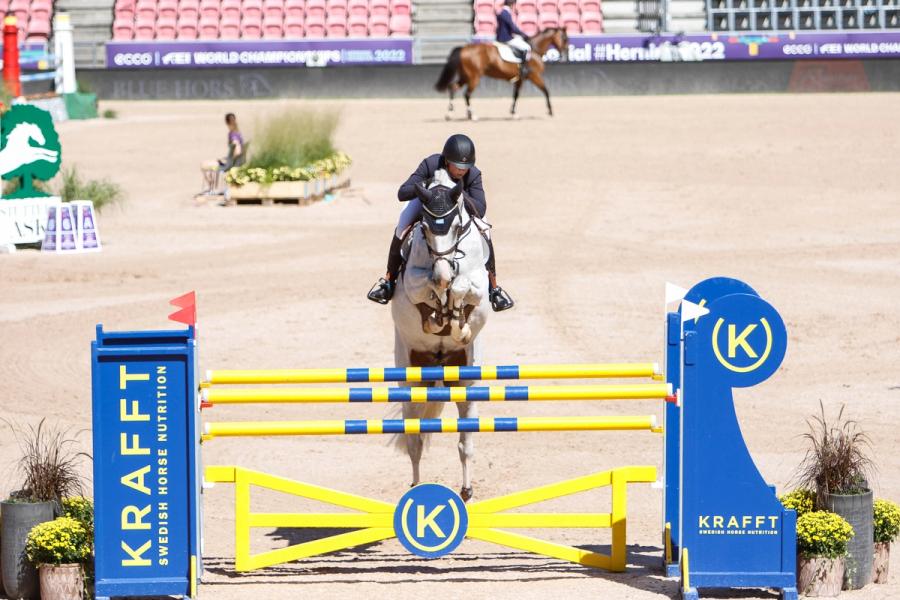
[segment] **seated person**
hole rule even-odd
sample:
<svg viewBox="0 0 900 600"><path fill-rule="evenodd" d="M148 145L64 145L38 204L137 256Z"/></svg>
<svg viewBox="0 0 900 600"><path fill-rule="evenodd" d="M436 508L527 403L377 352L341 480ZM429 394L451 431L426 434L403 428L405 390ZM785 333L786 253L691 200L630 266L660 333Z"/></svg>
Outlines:
<svg viewBox="0 0 900 600"><path fill-rule="evenodd" d="M220 175L233 167L244 165L246 158L246 144L239 130L236 117L232 112L225 115L225 122L228 128L227 149L227 156L214 161L206 161L201 167L204 177L204 182L206 186L205 194L213 194L218 188Z"/></svg>

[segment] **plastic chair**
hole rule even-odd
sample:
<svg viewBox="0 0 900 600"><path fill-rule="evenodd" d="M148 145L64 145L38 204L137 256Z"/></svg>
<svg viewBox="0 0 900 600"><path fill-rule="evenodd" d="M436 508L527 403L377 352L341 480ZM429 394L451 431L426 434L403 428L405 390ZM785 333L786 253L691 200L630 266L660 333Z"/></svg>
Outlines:
<svg viewBox="0 0 900 600"><path fill-rule="evenodd" d="M320 38L325 37L326 31L326 24L324 15L307 15L304 24L304 28L306 37L311 37Z"/></svg>
<svg viewBox="0 0 900 600"><path fill-rule="evenodd" d="M496 18L493 18L482 15L476 15L475 24L475 34L481 36L494 36L496 32Z"/></svg>
<svg viewBox="0 0 900 600"><path fill-rule="evenodd" d="M374 14L369 16L368 27L370 37L388 37L390 32L389 17L383 14Z"/></svg>
<svg viewBox="0 0 900 600"><path fill-rule="evenodd" d="M389 24L390 30L392 36L409 36L412 28L410 15L406 14L401 14L399 15L391 15Z"/></svg>
<svg viewBox="0 0 900 600"><path fill-rule="evenodd" d="M284 37L283 26L283 19L279 17L275 17L267 15L263 17L262 28L262 37L265 39L280 39Z"/></svg>
<svg viewBox="0 0 900 600"><path fill-rule="evenodd" d="M33 15L29 22L26 31L26 35L28 39L39 38L43 38L45 42L50 36L51 27L49 19L43 18L35 18Z"/></svg>
<svg viewBox="0 0 900 600"><path fill-rule="evenodd" d="M565 12L560 15L559 21L561 27L565 28L567 34L571 35L580 34L581 32L580 14L577 12Z"/></svg>
<svg viewBox="0 0 900 600"><path fill-rule="evenodd" d="M177 20L177 39L182 40L194 40L198 38L198 22L195 16L186 18L183 16ZM217 34L217 28L216 30L216 36Z"/></svg>
<svg viewBox="0 0 900 600"><path fill-rule="evenodd" d="M123 20L116 19L113 24L113 40L131 40L134 36L134 23L131 19Z"/></svg>
<svg viewBox="0 0 900 600"><path fill-rule="evenodd" d="M582 14L588 13L591 14L602 14L601 8L601 4L600 0L579 0L579 9Z"/></svg>
<svg viewBox="0 0 900 600"><path fill-rule="evenodd" d="M199 0L181 0L178 4L178 15L179 19L193 19L194 21L198 21L200 16L200 9Z"/></svg>
<svg viewBox="0 0 900 600"><path fill-rule="evenodd" d="M284 14L284 0L263 0L263 10L264 24L267 18L270 20L276 19L283 22Z"/></svg>
<svg viewBox="0 0 900 600"><path fill-rule="evenodd" d="M163 40L172 40L176 39L177 32L176 21L174 17L162 17L156 20L156 39Z"/></svg>
<svg viewBox="0 0 900 600"><path fill-rule="evenodd" d="M357 14L352 14L348 16L347 25L347 37L360 38L368 37L368 18L369 17Z"/></svg>
<svg viewBox="0 0 900 600"><path fill-rule="evenodd" d="M594 13L583 13L581 16L581 25L582 33L603 33L603 18L601 13L596 12Z"/></svg>
<svg viewBox="0 0 900 600"><path fill-rule="evenodd" d="M152 40L155 36L155 21L141 18L137 18L134 25L134 40Z"/></svg>
<svg viewBox="0 0 900 600"><path fill-rule="evenodd" d="M348 5L348 16L359 16L367 18L369 13L369 5L368 0L349 0Z"/></svg>
<svg viewBox="0 0 900 600"><path fill-rule="evenodd" d="M411 0L390 0L390 12L392 16L411 16L412 10Z"/></svg>
<svg viewBox="0 0 900 600"><path fill-rule="evenodd" d="M262 4L262 0L243 0L241 7L241 14L242 20L249 17L253 19L258 18L261 22L263 11Z"/></svg>
<svg viewBox="0 0 900 600"><path fill-rule="evenodd" d="M223 17L219 24L218 34L220 39L229 40L235 40L240 38L240 21L231 17Z"/></svg>
<svg viewBox="0 0 900 600"><path fill-rule="evenodd" d="M301 38L305 36L304 25L304 21L302 16L292 15L287 15L284 20L283 27L284 38Z"/></svg>
<svg viewBox="0 0 900 600"><path fill-rule="evenodd" d="M539 0L537 4L538 8L538 14L558 13L558 7L557 0Z"/></svg>
<svg viewBox="0 0 900 600"><path fill-rule="evenodd" d="M219 18L221 10L221 4L220 0L200 0L199 4L200 16L205 17Z"/></svg>
<svg viewBox="0 0 900 600"><path fill-rule="evenodd" d="M370 16L378 15L389 16L390 12L390 0L369 0L369 12Z"/></svg>
<svg viewBox="0 0 900 600"><path fill-rule="evenodd" d="M220 34L220 27L219 20L211 17L200 17L198 29L198 38L205 40L218 39ZM223 23L228 23L228 18L223 17ZM235 25L238 23L234 20Z"/></svg>
<svg viewBox="0 0 900 600"><path fill-rule="evenodd" d="M544 30L550 28L555 28L560 26L559 17L555 11L551 13L540 13L538 17L538 25L540 30Z"/></svg>
<svg viewBox="0 0 900 600"><path fill-rule="evenodd" d="M334 17L335 18L340 18L344 19L346 25L346 19L348 12L347 0L327 0L326 11L328 18Z"/></svg>
<svg viewBox="0 0 900 600"><path fill-rule="evenodd" d="M132 6L123 7L121 8L117 7L114 11L114 21L130 21L132 24L135 18L135 12L133 4Z"/></svg>
<svg viewBox="0 0 900 600"><path fill-rule="evenodd" d="M136 22L139 18L144 21L155 20L156 16L157 8L156 0L138 0L135 6L135 16Z"/></svg>
<svg viewBox="0 0 900 600"><path fill-rule="evenodd" d="M326 20L326 29L328 37L338 38L347 37L347 25L345 16L333 15L329 15Z"/></svg>
<svg viewBox="0 0 900 600"><path fill-rule="evenodd" d="M241 31L241 39L260 39L262 36L262 20L260 15L246 15L246 13L241 21L240 29Z"/></svg>
<svg viewBox="0 0 900 600"><path fill-rule="evenodd" d="M530 37L536 35L539 31L537 14L531 13L527 13L520 16L518 22L518 27Z"/></svg>
<svg viewBox="0 0 900 600"><path fill-rule="evenodd" d="M285 0L284 7L285 17L290 16L303 18L305 14L305 0Z"/></svg>
<svg viewBox="0 0 900 600"><path fill-rule="evenodd" d="M326 14L326 0L306 0L305 11L305 15L308 20L311 17L317 18L321 17L324 21Z"/></svg>
<svg viewBox="0 0 900 600"><path fill-rule="evenodd" d="M538 12L538 7L537 0L521 0L516 3L517 12L520 14L524 13L537 14Z"/></svg>
<svg viewBox="0 0 900 600"><path fill-rule="evenodd" d="M227 17L235 20L240 21L241 15L241 0L222 0L220 8L221 16L223 18Z"/></svg>

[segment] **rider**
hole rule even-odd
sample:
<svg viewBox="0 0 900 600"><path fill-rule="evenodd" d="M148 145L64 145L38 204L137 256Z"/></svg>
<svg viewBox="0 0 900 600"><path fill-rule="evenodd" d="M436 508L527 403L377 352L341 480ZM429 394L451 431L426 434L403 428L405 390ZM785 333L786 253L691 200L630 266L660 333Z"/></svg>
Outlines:
<svg viewBox="0 0 900 600"><path fill-rule="evenodd" d="M454 182L462 181L464 201L467 209L472 215L483 218L486 211L486 202L480 170L475 165L475 146L470 138L461 134L454 134L446 141L442 153L429 156L422 161L416 170L398 190L398 200L407 203L402 212L390 246L386 275L375 284L368 294L368 299L385 305L391 300L402 264L401 248L404 231L421 216L421 204L416 195L416 185L420 183L427 185L434 179L438 171L444 170ZM489 237L485 235L489 251L487 266L490 288L489 297L493 310L499 312L513 307L514 302L508 294L497 285L493 244Z"/></svg>
<svg viewBox="0 0 900 600"><path fill-rule="evenodd" d="M520 67L520 80L524 81L528 71L528 61L530 57L531 46L527 40L528 36L520 29L515 24L512 16L511 7L515 5L516 0L504 0L504 4L497 16L497 22L496 41L507 44L521 60Z"/></svg>

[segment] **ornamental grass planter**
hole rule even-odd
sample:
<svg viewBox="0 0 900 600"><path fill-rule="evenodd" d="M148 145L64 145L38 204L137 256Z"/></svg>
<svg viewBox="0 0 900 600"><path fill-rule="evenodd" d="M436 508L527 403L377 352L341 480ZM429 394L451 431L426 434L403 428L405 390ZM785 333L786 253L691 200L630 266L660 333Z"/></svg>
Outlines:
<svg viewBox="0 0 900 600"><path fill-rule="evenodd" d="M869 490L864 493L848 495L836 494L824 494L824 499L827 510L837 514L845 519L853 528L854 534L847 544L847 555L845 567L845 589L851 590L859 589L872 582L872 569L874 556L873 547L874 534L873 529L873 492Z"/></svg>
<svg viewBox="0 0 900 600"><path fill-rule="evenodd" d="M39 569L40 575L40 594L41 600L84 600L84 578L82 565L78 563L55 565L42 564Z"/></svg>
<svg viewBox="0 0 900 600"><path fill-rule="evenodd" d="M797 587L800 594L811 597L835 597L839 595L843 585L845 567L844 558L806 557L798 557L797 576Z"/></svg>
<svg viewBox="0 0 900 600"><path fill-rule="evenodd" d="M266 204L277 202L289 202L304 205L323 199L326 194L350 185L349 169L338 174L306 181L280 181L267 184L259 183L247 183L239 186L233 185L229 186L229 195L232 203L253 202L259 202Z"/></svg>
<svg viewBox="0 0 900 600"><path fill-rule="evenodd" d="M876 584L884 584L888 583L889 575L890 549L890 542L876 542L874 545L874 556L872 572L872 582Z"/></svg>
<svg viewBox="0 0 900 600"><path fill-rule="evenodd" d="M30 599L39 597L39 581L37 571L28 559L25 553L27 535L34 526L54 519L56 506L54 502L1 502L0 507L0 515L2 515L2 532L0 532L0 547L2 547L2 581L7 597L16 599L23 598Z"/></svg>

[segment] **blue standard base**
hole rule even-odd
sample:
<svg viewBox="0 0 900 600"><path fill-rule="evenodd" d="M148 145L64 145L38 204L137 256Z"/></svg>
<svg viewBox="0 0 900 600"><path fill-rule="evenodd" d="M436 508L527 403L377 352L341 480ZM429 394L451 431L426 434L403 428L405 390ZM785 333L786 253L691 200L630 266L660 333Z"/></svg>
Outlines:
<svg viewBox="0 0 900 600"><path fill-rule="evenodd" d="M798 593L796 587L787 587L782 589L781 590L781 600L798 600ZM697 588L692 587L682 591L682 596L683 600L700 600L700 596Z"/></svg>

